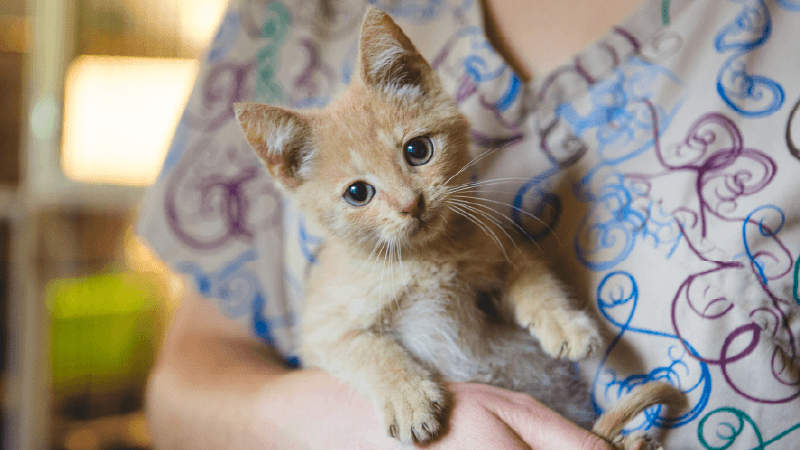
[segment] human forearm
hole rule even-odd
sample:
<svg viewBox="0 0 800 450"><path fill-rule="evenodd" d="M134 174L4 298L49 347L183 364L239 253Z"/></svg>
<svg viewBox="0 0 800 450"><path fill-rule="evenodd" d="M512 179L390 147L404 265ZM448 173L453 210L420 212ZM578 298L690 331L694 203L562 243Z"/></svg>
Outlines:
<svg viewBox="0 0 800 450"><path fill-rule="evenodd" d="M198 448L217 449L234 448L249 449L280 448L266 440L269 433L270 416L258 417L259 411L264 409L259 398L266 393L269 381L277 381L284 371L277 364L258 360L243 348L213 348L219 344L214 343L187 349L180 355L173 354L166 357L153 373L148 387L147 406L153 438L157 448L167 450Z"/></svg>
<svg viewBox="0 0 800 450"><path fill-rule="evenodd" d="M394 442L384 435L375 408L338 380L321 371L290 370L282 366L278 358L271 356L268 348L235 329L227 327L227 320L207 301L192 297L187 298L172 327L158 364L151 377L147 394L150 425L156 448L163 450L194 449L291 449L310 448L327 449L394 448Z"/></svg>
<svg viewBox="0 0 800 450"><path fill-rule="evenodd" d="M386 435L376 408L346 384L324 372L316 370L290 370L282 366L278 358L271 356L268 348L248 335L245 330L222 316L212 303L189 296L176 317L149 385L147 410L155 448L160 450L205 449L267 450L272 449L368 450L405 448ZM513 450L555 448L606 450L611 449L596 437L570 423L527 396L477 384L454 383L446 385L453 398L446 435L431 447L436 449Z"/></svg>
<svg viewBox="0 0 800 450"><path fill-rule="evenodd" d="M154 441L157 448L166 450L190 448L225 449L338 448L320 445L328 440L325 436L338 435L352 422L359 427L374 420L375 440L384 440L379 425L368 407L344 415L345 404L354 401L347 388L323 373L314 371L299 371L278 375L264 375L258 382L244 381L249 376L226 374L225 382L214 384L198 380L193 381L166 369L154 375L148 394L148 407ZM342 409L330 412L331 404ZM323 419L331 413L334 419ZM364 416L359 422L357 415Z"/></svg>

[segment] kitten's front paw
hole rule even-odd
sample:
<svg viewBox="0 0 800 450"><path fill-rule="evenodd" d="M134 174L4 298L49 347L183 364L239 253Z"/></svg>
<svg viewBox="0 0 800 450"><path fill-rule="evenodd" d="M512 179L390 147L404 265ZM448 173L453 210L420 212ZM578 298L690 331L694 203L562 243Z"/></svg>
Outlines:
<svg viewBox="0 0 800 450"><path fill-rule="evenodd" d="M564 310L555 310L551 311L540 311L532 312L533 317L529 320L527 325L532 334L538 338L542 347L547 353L555 358L567 358L571 360L580 360L591 356L600 348L602 340L596 324L584 311Z"/></svg>
<svg viewBox="0 0 800 450"><path fill-rule="evenodd" d="M436 437L442 429L446 404L446 395L443 387L431 381L426 380L418 385L409 385L398 388L395 392L388 395L382 407L382 411L385 427L389 435L404 443L425 443Z"/></svg>

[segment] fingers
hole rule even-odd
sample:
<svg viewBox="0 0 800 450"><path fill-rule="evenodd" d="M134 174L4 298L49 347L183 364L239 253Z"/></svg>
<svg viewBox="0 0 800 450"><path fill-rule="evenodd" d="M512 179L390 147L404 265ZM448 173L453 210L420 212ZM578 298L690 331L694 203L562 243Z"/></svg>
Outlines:
<svg viewBox="0 0 800 450"><path fill-rule="evenodd" d="M486 385L467 383L448 383L447 388L453 395L453 407L446 421L446 430L442 439L429 445L420 447L427 450L445 450L465 448L487 450L547 450L554 449L587 450L615 450L612 446L599 437L581 428L552 411L529 396Z"/></svg>
<svg viewBox="0 0 800 450"><path fill-rule="evenodd" d="M419 445L415 448L427 450L449 450L460 449L483 450L532 450L530 446L525 443L512 428L486 409L474 397L467 401L461 402L453 409L446 426L446 432L442 440L437 440L428 445ZM464 399L456 394L455 402Z"/></svg>
<svg viewBox="0 0 800 450"><path fill-rule="evenodd" d="M557 448L580 450L614 450L611 445L599 437L569 421L532 398L526 395L513 393L501 390L507 402L490 405L491 410L503 422L532 450L541 450Z"/></svg>
<svg viewBox="0 0 800 450"><path fill-rule="evenodd" d="M456 422L450 432L452 436L456 435L459 437L436 441L428 445L414 447L423 450L449 450L470 448L468 449L493 450L533 450L515 434L513 430L498 421L497 424L487 426L486 422L480 425L483 429L474 427L474 422L472 429L467 429L466 424L462 422Z"/></svg>

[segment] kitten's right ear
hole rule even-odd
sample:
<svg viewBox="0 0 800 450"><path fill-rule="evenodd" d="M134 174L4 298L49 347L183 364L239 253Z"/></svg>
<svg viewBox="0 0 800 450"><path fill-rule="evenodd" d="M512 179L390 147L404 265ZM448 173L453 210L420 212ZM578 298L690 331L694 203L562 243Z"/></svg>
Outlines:
<svg viewBox="0 0 800 450"><path fill-rule="evenodd" d="M234 109L237 120L251 146L266 164L267 168L274 178L288 190L292 191L303 182L310 169L310 162L313 151L311 136L311 128L306 119L299 113L268 105L253 103L235 103Z"/></svg>

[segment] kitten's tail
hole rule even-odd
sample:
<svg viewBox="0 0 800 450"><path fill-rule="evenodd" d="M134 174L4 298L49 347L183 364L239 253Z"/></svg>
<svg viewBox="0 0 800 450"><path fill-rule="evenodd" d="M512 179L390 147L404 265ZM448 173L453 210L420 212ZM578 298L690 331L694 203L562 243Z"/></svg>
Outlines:
<svg viewBox="0 0 800 450"><path fill-rule="evenodd" d="M686 401L684 393L669 384L661 382L650 382L636 387L618 403L605 413L595 422L592 431L596 434L613 444L620 444L622 439L620 434L628 422L644 410L653 405L662 404L681 409Z"/></svg>

